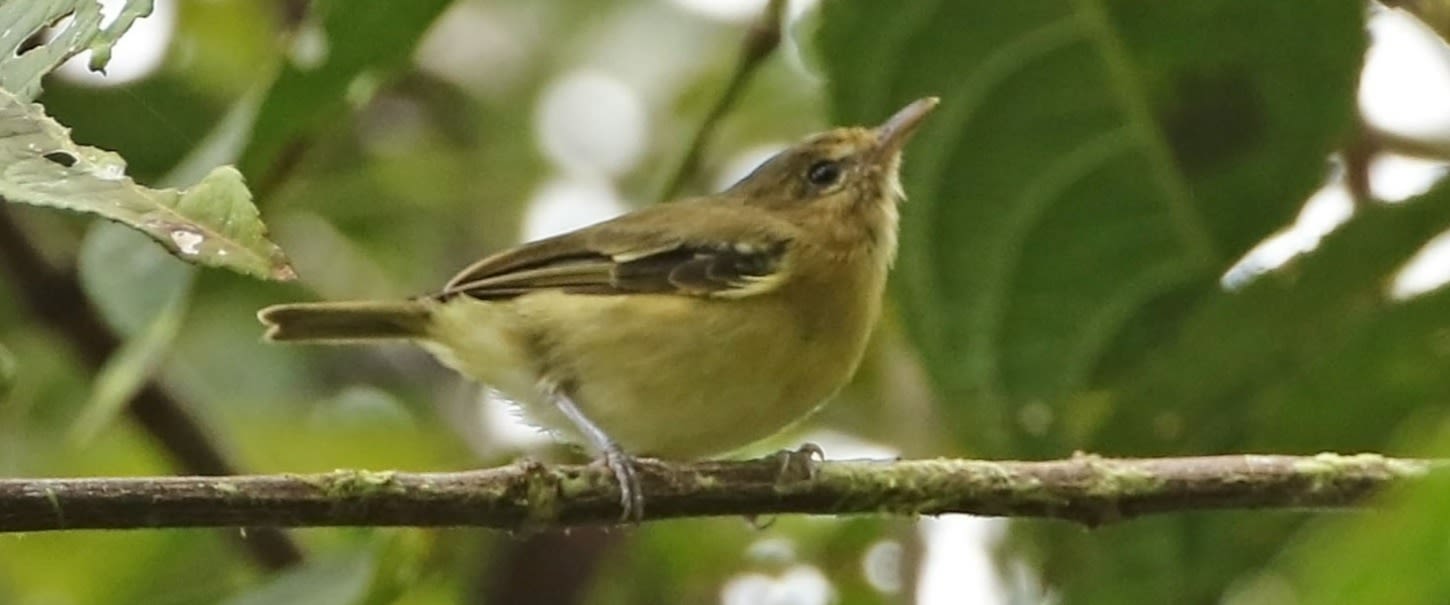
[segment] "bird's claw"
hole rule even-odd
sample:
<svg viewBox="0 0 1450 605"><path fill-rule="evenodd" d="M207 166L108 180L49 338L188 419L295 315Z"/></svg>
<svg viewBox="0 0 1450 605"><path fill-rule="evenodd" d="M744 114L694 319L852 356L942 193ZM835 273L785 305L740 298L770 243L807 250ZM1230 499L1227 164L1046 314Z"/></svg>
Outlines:
<svg viewBox="0 0 1450 605"><path fill-rule="evenodd" d="M644 506L644 499L634 458L615 446L604 450L602 460L603 464L614 474L619 487L621 512L620 523L638 523L643 520Z"/></svg>
<svg viewBox="0 0 1450 605"><path fill-rule="evenodd" d="M776 455L780 463L777 479L778 483L784 483L796 481L809 481L815 478L819 468L819 462L825 461L825 455L823 450L819 445L807 442L795 450L780 450Z"/></svg>

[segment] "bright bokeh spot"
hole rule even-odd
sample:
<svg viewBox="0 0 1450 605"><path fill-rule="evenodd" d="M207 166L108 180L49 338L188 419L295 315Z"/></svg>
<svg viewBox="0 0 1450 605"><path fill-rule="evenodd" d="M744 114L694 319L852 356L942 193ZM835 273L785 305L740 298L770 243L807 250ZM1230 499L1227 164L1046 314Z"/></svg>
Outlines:
<svg viewBox="0 0 1450 605"><path fill-rule="evenodd" d="M767 4L767 0L673 0L675 4L691 12L715 19L730 21L746 21L761 13Z"/></svg>
<svg viewBox="0 0 1450 605"><path fill-rule="evenodd" d="M762 14L768 4L768 0L673 0L674 4L688 11L710 18L724 21L739 22L748 21ZM793 20L816 5L820 0L787 0L786 13L787 20Z"/></svg>
<svg viewBox="0 0 1450 605"><path fill-rule="evenodd" d="M327 34L319 24L309 22L300 27L296 33L288 52L288 56L294 66L300 71L310 71L323 65L326 61L330 52Z"/></svg>
<svg viewBox="0 0 1450 605"><path fill-rule="evenodd" d="M416 51L416 59L419 67L443 79L477 93L489 95L501 95L510 92L522 79L536 50L544 43L545 34L539 23L542 19L534 13L548 9L536 4L509 5L500 3L455 2L429 30Z"/></svg>
<svg viewBox="0 0 1450 605"><path fill-rule="evenodd" d="M862 560L863 574L868 584L877 590L887 594L899 593L903 586L903 558L904 550L900 542L893 540L882 540L868 548Z"/></svg>
<svg viewBox="0 0 1450 605"><path fill-rule="evenodd" d="M917 589L920 605L956 605L966 603L994 604L1007 602L1004 589L995 574L990 545L999 540L1005 531L1007 522L965 515L943 515L939 517L923 519L918 523L923 539L924 549Z"/></svg>
<svg viewBox="0 0 1450 605"><path fill-rule="evenodd" d="M594 179L562 179L546 183L534 195L526 209L522 227L521 240L529 241L570 231L608 219L623 213L627 209L614 190L608 183Z"/></svg>
<svg viewBox="0 0 1450 605"><path fill-rule="evenodd" d="M643 102L635 92L616 78L597 71L581 70L564 75L549 85L543 93L536 111L537 134L540 147L546 156L561 169L569 173L603 176L618 176L634 167L644 149L648 134L647 113Z"/></svg>
<svg viewBox="0 0 1450 605"><path fill-rule="evenodd" d="M835 589L826 576L816 567L809 565L797 565L786 570L778 576L774 577L760 573L741 574L729 580L721 590L721 605L828 605L836 601Z"/></svg>
<svg viewBox="0 0 1450 605"><path fill-rule="evenodd" d="M745 554L748 559L758 563L772 565L784 565L794 562L796 558L795 544L792 540L782 537L772 537L758 540L748 547Z"/></svg>
<svg viewBox="0 0 1450 605"><path fill-rule="evenodd" d="M799 442L816 444L832 459L853 459L894 460L901 458L901 452L898 448L859 437L851 434L824 428L820 428L808 432L800 437Z"/></svg>
<svg viewBox="0 0 1450 605"><path fill-rule="evenodd" d="M89 51L80 53L59 67L55 72L56 76L67 81L94 86L117 86L138 80L149 75L159 68L163 62L176 25L177 9L175 0L155 0L154 9L150 16L137 20L113 47L111 57L104 73L90 71L88 66L91 56ZM105 24L111 22L119 13L126 0L101 0Z"/></svg>

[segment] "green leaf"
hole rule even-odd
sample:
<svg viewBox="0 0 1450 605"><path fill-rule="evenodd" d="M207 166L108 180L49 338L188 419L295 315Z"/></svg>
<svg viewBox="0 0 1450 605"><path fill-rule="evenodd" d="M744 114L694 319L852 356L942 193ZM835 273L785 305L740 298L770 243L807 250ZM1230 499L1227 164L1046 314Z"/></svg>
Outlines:
<svg viewBox="0 0 1450 605"><path fill-rule="evenodd" d="M127 337L122 347L110 357L97 374L90 397L72 426L69 437L72 445L85 445L118 417L138 390L153 374L168 353L182 325L196 271L155 247L139 232L115 223L98 223L92 227L82 244L78 261L79 277L88 297L112 326Z"/></svg>
<svg viewBox="0 0 1450 605"><path fill-rule="evenodd" d="M1146 351L1142 361L1113 381L1114 409L1094 428L1090 443L1111 443L1117 452L1146 453L1220 451L1248 448L1277 451L1382 449L1411 414L1450 392L1450 373L1445 372L1438 339L1450 329L1450 317L1444 313L1450 292L1442 290L1402 304L1389 299L1386 291L1391 275L1431 238L1450 228L1450 188L1442 186L1403 204L1369 206L1338 231L1325 238L1315 252L1238 292L1219 294L1203 302L1183 319L1172 343ZM1169 416L1175 425L1192 428L1191 434L1156 429Z"/></svg>
<svg viewBox="0 0 1450 605"><path fill-rule="evenodd" d="M127 0L114 20L104 28L100 27L103 17L100 3L93 0L27 0L0 4L0 58L0 88L14 92L23 100L32 100L40 93L41 79L70 57L87 50L92 52L89 67L100 72L109 60L111 48L136 19L148 16L153 8L154 0ZM27 41L64 17L71 17L70 21L52 35L46 43L19 53Z"/></svg>
<svg viewBox="0 0 1450 605"><path fill-rule="evenodd" d="M1322 242L1318 250L1241 291L1209 297L1183 318L1170 344L1147 350L1140 360L1095 392L1055 403L1055 413L1071 418L1089 398L1106 401L1106 409L1084 428L1071 446L1126 455L1200 454L1207 452L1250 452L1385 451L1408 426L1445 420L1442 402L1450 391L1450 373L1444 372L1444 334L1450 334L1450 288L1402 303L1387 299L1388 277L1432 236L1450 227L1450 187L1443 186L1401 205L1372 205ZM1015 553L1030 557L1067 603L1217 600L1235 579L1272 561L1294 529L1312 515L1254 513L1175 516L1129 523L1089 534L1068 527L1020 524L1015 528Z"/></svg>
<svg viewBox="0 0 1450 605"><path fill-rule="evenodd" d="M381 0L327 0L311 3L310 25L303 28L294 41L293 59L283 67L261 105L252 137L239 163L242 172L255 182L268 182L279 156L294 140L333 120L344 111L349 94L359 92L369 97L375 87L410 60L415 47L433 21L451 4L451 0L416 0L405 3L394 3Z"/></svg>
<svg viewBox="0 0 1450 605"><path fill-rule="evenodd" d="M45 115L42 108L0 90L0 182L0 197L16 202L92 213L129 225L149 235L179 257L191 263L226 268L265 279L288 280L296 277L283 252L266 237L266 230L238 171L227 166L215 169L193 187L185 190L144 188L125 175L125 162L114 153L73 143L68 137L68 130Z"/></svg>
<svg viewBox="0 0 1450 605"><path fill-rule="evenodd" d="M68 439L75 445L85 445L120 416L127 404L157 369L179 332L187 305L187 289L176 290L170 302L144 331L126 342L106 363L98 372L91 396L73 425Z"/></svg>
<svg viewBox="0 0 1450 605"><path fill-rule="evenodd" d="M956 424L963 447L998 456L1058 456L1075 449L1130 455L1248 451L1303 452L1384 448L1405 427L1440 415L1450 376L1444 369L1443 334L1450 333L1450 292L1441 291L1403 304L1387 299L1386 285L1396 270L1433 235L1450 227L1450 191L1443 187L1404 205L1370 205L1308 256L1233 293L1216 284L1231 261L1290 219L1324 175L1324 162L1350 126L1364 41L1362 11L1351 5L1259 4L1235 0L1182 3L1090 2L885 4L843 1L824 4L820 43L840 121L871 124L911 98L938 93L944 102L908 152L901 264L895 278L904 318ZM1307 515L1225 515L1142 520L1088 534L1048 524L1017 524L1008 552L1026 557L1062 602L1217 602L1235 579L1271 560Z"/></svg>
<svg viewBox="0 0 1450 605"><path fill-rule="evenodd" d="M165 308L173 304L178 292L188 290L193 282L195 273L191 267L154 246L146 236L123 225L99 221L90 227L81 243L76 263L80 282L84 291L109 325L125 336L133 336L143 332Z"/></svg>
<svg viewBox="0 0 1450 605"><path fill-rule="evenodd" d="M1077 0L1026 3L966 2L883 3L846 0L824 4L819 40L837 116L841 123L875 123L912 98L936 93L944 101L907 153L901 263L894 279L906 322L957 421L964 443L993 454L1018 455L1008 434L1023 403L1055 399L1085 388L1114 344L1152 304L1171 296L1203 296L1234 259L1290 218L1323 176L1325 158L1350 123L1358 67L1364 47L1363 10L1351 4L1304 6L1229 0L1183 3Z"/></svg>
<svg viewBox="0 0 1450 605"><path fill-rule="evenodd" d="M365 598L375 570L374 555L369 551L320 558L278 575L260 587L227 600L223 605L355 605Z"/></svg>
<svg viewBox="0 0 1450 605"><path fill-rule="evenodd" d="M0 405L3 405L9 393L14 388L17 372L16 361L13 355L7 347L0 343Z"/></svg>

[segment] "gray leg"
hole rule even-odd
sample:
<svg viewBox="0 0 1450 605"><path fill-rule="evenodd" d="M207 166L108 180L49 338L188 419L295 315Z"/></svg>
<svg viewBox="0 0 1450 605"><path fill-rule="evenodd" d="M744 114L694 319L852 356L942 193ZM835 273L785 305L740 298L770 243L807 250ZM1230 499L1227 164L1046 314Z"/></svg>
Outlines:
<svg viewBox="0 0 1450 605"><path fill-rule="evenodd" d="M606 433L586 417L570 397L559 389L549 389L550 396L558 408L601 455L603 463L612 471L620 487L621 521L637 522L643 519L644 500L633 457L624 452Z"/></svg>

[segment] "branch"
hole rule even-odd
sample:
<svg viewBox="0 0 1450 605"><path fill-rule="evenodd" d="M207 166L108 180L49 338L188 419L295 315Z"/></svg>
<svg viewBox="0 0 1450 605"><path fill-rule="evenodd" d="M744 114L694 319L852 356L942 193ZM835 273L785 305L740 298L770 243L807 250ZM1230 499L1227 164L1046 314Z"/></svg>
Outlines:
<svg viewBox="0 0 1450 605"><path fill-rule="evenodd" d="M965 514L1063 519L1094 526L1151 514L1227 509L1344 509L1365 507L1367 497L1386 487L1413 483L1442 466L1437 462L1388 458L1370 454L1347 456L1325 454L1309 457L1244 455L1153 459L1112 459L1083 455L1059 461L1009 462L958 460L808 462L802 469L802 453L783 452L772 457L736 462L671 463L642 459L639 470L646 501L645 518L652 520L687 517L786 514ZM532 461L498 468L448 473L343 471L305 475L0 480L0 532L178 527L347 526L470 526L517 529L607 524L619 518L617 489L610 471L600 466L546 466Z"/></svg>
<svg viewBox="0 0 1450 605"><path fill-rule="evenodd" d="M758 68L779 46L783 19L786 2L782 0L770 0L759 19L750 26L742 42L735 69L725 89L700 124L681 162L661 193L660 202L668 202L678 195L686 182L694 176L704 150L719 123L730 110Z"/></svg>
<svg viewBox="0 0 1450 605"><path fill-rule="evenodd" d="M0 270L7 270L15 285L15 291L38 320L63 337L91 371L98 371L121 346L120 338L108 327L90 304L75 275L55 270L46 262L5 210L0 207ZM130 402L127 412L161 447L182 472L203 475L232 475L238 471L212 442L211 437L189 410L156 380L148 380ZM242 545L257 562L267 569L281 569L300 561L303 555L297 544L278 531L252 532Z"/></svg>

